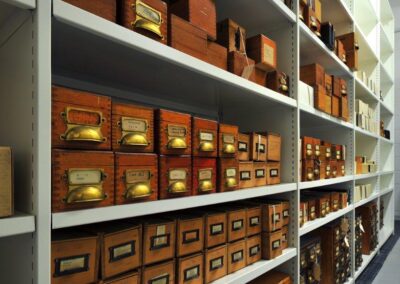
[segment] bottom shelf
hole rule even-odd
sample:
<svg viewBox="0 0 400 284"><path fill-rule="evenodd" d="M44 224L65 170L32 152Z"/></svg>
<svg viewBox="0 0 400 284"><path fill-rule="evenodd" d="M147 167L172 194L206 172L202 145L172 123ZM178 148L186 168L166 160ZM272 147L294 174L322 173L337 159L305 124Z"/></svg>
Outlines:
<svg viewBox="0 0 400 284"><path fill-rule="evenodd" d="M379 249L379 247L378 247L369 255L363 255L363 260L362 264L355 273L355 279L357 279L365 269L371 261L376 255Z"/></svg>
<svg viewBox="0 0 400 284"><path fill-rule="evenodd" d="M274 259L270 260L262 260L244 268L226 276L213 282L213 284L240 283L246 283L258 277L280 265L296 256L296 248L288 248L283 251L282 255Z"/></svg>
<svg viewBox="0 0 400 284"><path fill-rule="evenodd" d="M379 235L379 248L381 248L383 246L393 233L393 228L389 228L384 226L382 230L380 230Z"/></svg>

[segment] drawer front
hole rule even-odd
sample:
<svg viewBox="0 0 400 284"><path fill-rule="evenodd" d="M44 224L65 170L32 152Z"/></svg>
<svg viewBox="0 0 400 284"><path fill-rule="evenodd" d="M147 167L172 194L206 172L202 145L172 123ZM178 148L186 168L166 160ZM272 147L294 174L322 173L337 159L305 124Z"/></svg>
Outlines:
<svg viewBox="0 0 400 284"><path fill-rule="evenodd" d="M223 213L216 214L210 215L205 217L205 239L206 237L205 244L207 248L208 248L212 247L226 243L227 239L227 230L228 232L227 223L227 217L225 212Z"/></svg>
<svg viewBox="0 0 400 284"><path fill-rule="evenodd" d="M217 247L213 249L207 250L205 254L205 277L206 283L209 283L227 275L228 271L227 249L227 245L222 245L224 246Z"/></svg>
<svg viewBox="0 0 400 284"><path fill-rule="evenodd" d="M231 191L239 189L239 166L238 162L234 159L219 159L218 164L218 170L219 174L218 183L219 181L218 191L221 192Z"/></svg>
<svg viewBox="0 0 400 284"><path fill-rule="evenodd" d="M261 260L261 247L262 249L261 235L259 234L252 237L246 239L246 259L247 265L249 265Z"/></svg>
<svg viewBox="0 0 400 284"><path fill-rule="evenodd" d="M261 233L262 225L262 220L261 207L255 207L253 208L248 208L247 211L246 233L247 236L250 236L255 235Z"/></svg>
<svg viewBox="0 0 400 284"><path fill-rule="evenodd" d="M192 172L191 156L182 156L178 157L168 156L159 156L159 199L166 199L178 197L188 196L192 195L192 177L191 170Z"/></svg>
<svg viewBox="0 0 400 284"><path fill-rule="evenodd" d="M175 255L175 242L176 238L175 233L175 221L170 223L164 223L148 225L144 225L143 252L143 264L146 265L157 262L173 258Z"/></svg>
<svg viewBox="0 0 400 284"><path fill-rule="evenodd" d="M262 234L263 244L264 244L262 248L262 255L263 259L270 260L275 258L281 255L282 253L282 234L281 229L277 231L272 233L267 233L263 232Z"/></svg>
<svg viewBox="0 0 400 284"><path fill-rule="evenodd" d="M203 254L196 254L198 255L191 256L184 258L180 258L178 261L178 269L177 273L178 277L178 282L176 283L182 284L184 283L203 284L204 278L204 268L203 270L204 259Z"/></svg>
<svg viewBox="0 0 400 284"><path fill-rule="evenodd" d="M246 266L246 244L245 240L241 240L233 243L228 244L228 274L232 273Z"/></svg>
<svg viewBox="0 0 400 284"><path fill-rule="evenodd" d="M207 120L199 118L194 117L192 120L192 127L193 125L192 134L192 143L193 141L192 153L194 157L217 157L218 147L218 123L215 121Z"/></svg>
<svg viewBox="0 0 400 284"><path fill-rule="evenodd" d="M221 124L219 126L219 139L218 148L219 146L218 155L219 157L228 158L236 158L238 150L237 151L238 141L238 128L239 127L231 125Z"/></svg>
<svg viewBox="0 0 400 284"><path fill-rule="evenodd" d="M143 280L143 283L154 284L162 283L169 284L174 284L175 282L175 261L171 261L167 262L155 265L154 266L144 267L142 276Z"/></svg>
<svg viewBox="0 0 400 284"><path fill-rule="evenodd" d="M178 218L177 241L177 256L182 256L201 251L203 250L204 238L204 218L195 218L197 219L179 220Z"/></svg>
<svg viewBox="0 0 400 284"><path fill-rule="evenodd" d="M246 235L246 212L244 208L243 210L233 211L231 211L227 213L228 219L228 242L230 242L244 238Z"/></svg>

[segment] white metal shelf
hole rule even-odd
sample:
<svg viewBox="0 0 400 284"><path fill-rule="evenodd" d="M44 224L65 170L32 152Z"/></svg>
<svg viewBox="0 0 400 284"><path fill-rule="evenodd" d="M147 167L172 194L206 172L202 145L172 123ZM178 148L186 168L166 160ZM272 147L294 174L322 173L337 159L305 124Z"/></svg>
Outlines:
<svg viewBox="0 0 400 284"><path fill-rule="evenodd" d="M23 9L35 9L36 7L36 0L0 0L0 2L3 2L14 6Z"/></svg>
<svg viewBox="0 0 400 284"><path fill-rule="evenodd" d="M356 21L354 25L355 27L355 31L360 47L360 52L363 53L359 55L359 60L364 59L362 60L374 62L377 64L379 62L379 58L377 52L370 44L370 42L366 36L364 32L360 27ZM369 0L364 0L367 1Z"/></svg>
<svg viewBox="0 0 400 284"><path fill-rule="evenodd" d="M385 143L391 145L395 144L394 143L393 141L388 139L384 137L380 137L380 140Z"/></svg>
<svg viewBox="0 0 400 284"><path fill-rule="evenodd" d="M381 22L380 24L381 42L380 41L381 48L380 46L381 51L381 55L384 54L390 53L390 54L394 52L394 48L391 42L390 41L386 31L383 26Z"/></svg>
<svg viewBox="0 0 400 284"><path fill-rule="evenodd" d="M374 192L367 198L365 198L354 204L354 208L357 208L372 201L376 199L380 196L379 192Z"/></svg>
<svg viewBox="0 0 400 284"><path fill-rule="evenodd" d="M378 246L370 255L362 255L363 259L362 265L361 265L355 273L355 277L353 278L357 279L365 269L378 252L379 248Z"/></svg>
<svg viewBox="0 0 400 284"><path fill-rule="evenodd" d="M381 68L380 66L381 74L381 84L384 85L393 85L394 83L394 79L392 75L390 75L390 74L385 66L382 62L380 62Z"/></svg>
<svg viewBox="0 0 400 284"><path fill-rule="evenodd" d="M383 170L385 171L380 171L380 175L384 175L393 174L394 172L394 170Z"/></svg>
<svg viewBox="0 0 400 284"><path fill-rule="evenodd" d="M392 235L394 231L393 228L385 228L385 225L379 233L379 249L381 248Z"/></svg>
<svg viewBox="0 0 400 284"><path fill-rule="evenodd" d="M214 284L226 284L230 283L233 284L242 283L246 283L260 276L265 273L286 262L290 260L297 255L296 248L290 248L283 250L282 255L275 258L271 260L262 260L226 276L211 283Z"/></svg>
<svg viewBox="0 0 400 284"><path fill-rule="evenodd" d="M378 96L375 95L358 77L355 77L356 87L356 99L360 99L365 102L372 102L374 103L378 101Z"/></svg>
<svg viewBox="0 0 400 284"><path fill-rule="evenodd" d="M390 108L389 107L384 101L380 101L381 109L381 114L385 114L386 115L388 114L393 116L394 114L393 110L394 109Z"/></svg>
<svg viewBox="0 0 400 284"><path fill-rule="evenodd" d="M29 233L33 233L35 230L35 217L31 215L24 214L24 213L17 212L14 216L6 218L1 218L0 221L0 238L5 237L24 234Z"/></svg>
<svg viewBox="0 0 400 284"><path fill-rule="evenodd" d="M378 173L369 173L367 174L358 174L354 176L354 180L357 180L355 181L359 180L371 178L377 177L380 174Z"/></svg>
<svg viewBox="0 0 400 284"><path fill-rule="evenodd" d="M306 234L314 230L319 228L324 225L350 212L354 209L354 205L349 205L345 208L331 213L326 216L326 217L322 218L314 219L316 220L306 222L299 230L299 235L301 236Z"/></svg>
<svg viewBox="0 0 400 284"><path fill-rule="evenodd" d="M327 179L312 181L304 182L300 182L299 187L299 189L305 189L318 187L325 186L342 183L350 181L352 181L354 177L353 175L347 175L347 176L335 178Z"/></svg>
<svg viewBox="0 0 400 284"><path fill-rule="evenodd" d="M373 133L369 131L363 129L357 126L354 127L354 128L358 134L364 135L375 139L379 139L379 138L378 134Z"/></svg>
<svg viewBox="0 0 400 284"><path fill-rule="evenodd" d="M392 187L388 188L386 188L380 191L380 196L383 196L389 193L393 192L394 188Z"/></svg>

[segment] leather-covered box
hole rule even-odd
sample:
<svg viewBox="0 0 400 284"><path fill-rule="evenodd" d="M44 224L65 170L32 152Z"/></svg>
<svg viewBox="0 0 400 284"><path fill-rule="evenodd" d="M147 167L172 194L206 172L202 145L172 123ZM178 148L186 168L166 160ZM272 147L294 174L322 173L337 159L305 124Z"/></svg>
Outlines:
<svg viewBox="0 0 400 284"><path fill-rule="evenodd" d="M246 225L246 236L250 237L251 236L261 233L262 227L262 210L260 205L254 204L249 204L247 205L246 216L247 220Z"/></svg>
<svg viewBox="0 0 400 284"><path fill-rule="evenodd" d="M282 250L287 249L289 246L288 242L289 238L289 231L288 226L283 226L281 230L282 232L282 240L281 242Z"/></svg>
<svg viewBox="0 0 400 284"><path fill-rule="evenodd" d="M186 283L197 284L204 284L204 271L203 267L204 263L204 257L202 253L177 259L177 282L175 283L182 284Z"/></svg>
<svg viewBox="0 0 400 284"><path fill-rule="evenodd" d="M117 103L112 103L112 147L113 151L128 152L154 152L154 110L146 107L125 104Z"/></svg>
<svg viewBox="0 0 400 284"><path fill-rule="evenodd" d="M98 236L96 235L76 230L67 229L58 231L52 233L51 254L51 283L59 284L68 283L95 283L98 278L98 259L99 255L98 246Z"/></svg>
<svg viewBox="0 0 400 284"><path fill-rule="evenodd" d="M279 162L267 162L266 165L266 184L269 185L280 184L281 182L281 163Z"/></svg>
<svg viewBox="0 0 400 284"><path fill-rule="evenodd" d="M118 9L118 22L125 27L166 45L168 41L168 11L167 4L161 0L117 0L119 6Z"/></svg>
<svg viewBox="0 0 400 284"><path fill-rule="evenodd" d="M338 36L337 39L342 41L345 51L346 51L347 65L350 69L354 71L358 70L358 55L359 45L356 36L354 32Z"/></svg>
<svg viewBox="0 0 400 284"><path fill-rule="evenodd" d="M207 41L207 56L206 61L211 64L224 70L228 70L228 54L227 49L223 46L211 41Z"/></svg>
<svg viewBox="0 0 400 284"><path fill-rule="evenodd" d="M158 218L156 217L146 221L143 225L143 265L146 265L166 260L171 259L175 256L176 232L176 224L175 220L168 219L164 218Z"/></svg>
<svg viewBox="0 0 400 284"><path fill-rule="evenodd" d="M249 155L250 149L250 136L247 134L238 133L238 152L237 157L239 161L248 161L250 158L250 153Z"/></svg>
<svg viewBox="0 0 400 284"><path fill-rule="evenodd" d="M142 277L142 283L155 284L161 283L168 284L175 284L175 260L171 260L166 262L149 266L143 268Z"/></svg>
<svg viewBox="0 0 400 284"><path fill-rule="evenodd" d="M219 126L218 141L218 156L224 158L236 158L237 156L238 133L238 126L224 124L220 124Z"/></svg>
<svg viewBox="0 0 400 284"><path fill-rule="evenodd" d="M250 160L257 161L266 161L267 159L267 137L264 135L258 134L254 132L253 132L249 134L250 138Z"/></svg>
<svg viewBox="0 0 400 284"><path fill-rule="evenodd" d="M243 239L235 242L231 243L228 244L228 252L227 256L228 266L228 274L230 274L243 268L246 266L246 240Z"/></svg>
<svg viewBox="0 0 400 284"><path fill-rule="evenodd" d="M170 2L169 9L169 13L174 14L188 21L195 26L206 32L208 37L212 40L216 40L217 36L216 19L216 8L214 0L174 0Z"/></svg>
<svg viewBox="0 0 400 284"><path fill-rule="evenodd" d="M313 160L315 157L315 151L314 142L314 138L306 136L304 136L301 138L302 144L302 159L305 160Z"/></svg>
<svg viewBox="0 0 400 284"><path fill-rule="evenodd" d="M157 110L156 121L156 132L158 139L156 139L158 152L161 155L192 155L191 126L191 116L188 114L182 113L166 110L161 109Z"/></svg>
<svg viewBox="0 0 400 284"><path fill-rule="evenodd" d="M241 53L245 53L246 49L246 30L231 19L225 19L217 24L217 29L218 33L217 38L217 42L228 49L228 52L237 51Z"/></svg>
<svg viewBox="0 0 400 284"><path fill-rule="evenodd" d="M239 164L237 160L235 159L226 159L220 158L218 161L218 191L221 192L230 191L239 189Z"/></svg>
<svg viewBox="0 0 400 284"><path fill-rule="evenodd" d="M192 172L191 157L189 156L159 156L159 199L164 199L178 197L188 196L192 195L192 177L191 170Z"/></svg>
<svg viewBox="0 0 400 284"><path fill-rule="evenodd" d="M204 119L203 118L193 117L192 120L192 153L194 157L217 157L218 145L218 124L216 121Z"/></svg>
<svg viewBox="0 0 400 284"><path fill-rule="evenodd" d="M10 216L14 214L14 185L13 164L12 149L9 147L0 147L0 169L1 175L0 182L1 180L0 187L0 218Z"/></svg>
<svg viewBox="0 0 400 284"><path fill-rule="evenodd" d="M140 270L138 271L124 274L120 276L118 276L114 278L102 281L99 281L98 284L141 284L141 280L140 275L141 277L141 272Z"/></svg>
<svg viewBox="0 0 400 284"><path fill-rule="evenodd" d="M253 59L255 62L256 67L267 72L275 70L277 65L277 47L276 42L264 35L260 34L246 39L246 46L247 56Z"/></svg>
<svg viewBox="0 0 400 284"><path fill-rule="evenodd" d="M212 249L205 250L205 283L209 283L225 276L228 272L227 246L225 243L224 245L216 247Z"/></svg>
<svg viewBox="0 0 400 284"><path fill-rule="evenodd" d="M281 143L282 145L281 139L282 141L280 134L269 132L268 132L266 136L267 136L267 160L269 161L273 161L277 162L281 161Z"/></svg>
<svg viewBox="0 0 400 284"><path fill-rule="evenodd" d="M254 169L253 163L252 161L249 161L245 162L239 162L239 188L241 189L246 188L250 188L255 186Z"/></svg>
<svg viewBox="0 0 400 284"><path fill-rule="evenodd" d="M245 238L246 236L246 228L247 224L246 215L246 208L239 206L227 206L225 209L227 216L227 230L228 242L230 242Z"/></svg>
<svg viewBox="0 0 400 284"><path fill-rule="evenodd" d="M321 38L321 24L320 19L318 19L316 14L312 7L306 7L305 10L305 23L314 34L320 38Z"/></svg>
<svg viewBox="0 0 400 284"><path fill-rule="evenodd" d="M179 257L202 251L204 246L204 218L199 216L184 214L184 216L181 215L177 215L177 246L176 255Z"/></svg>
<svg viewBox="0 0 400 284"><path fill-rule="evenodd" d="M114 204L114 156L112 152L86 151L52 150L52 212L57 212L97 207L109 206Z"/></svg>
<svg viewBox="0 0 400 284"><path fill-rule="evenodd" d="M117 5L116 0L63 0L66 2L70 4L78 7L91 13L108 20L116 23Z"/></svg>
<svg viewBox="0 0 400 284"><path fill-rule="evenodd" d="M285 73L281 71L272 71L267 74L266 85L266 87L277 92L287 96L289 96L290 92L290 85L289 76Z"/></svg>
<svg viewBox="0 0 400 284"><path fill-rule="evenodd" d="M262 245L261 234L258 234L253 236L246 239L246 261L247 265L250 265L261 260L261 251Z"/></svg>
<svg viewBox="0 0 400 284"><path fill-rule="evenodd" d="M266 171L266 167L267 163L265 162L254 162L253 165L253 170L255 182L254 186L257 187L261 186L265 186L267 184Z"/></svg>
<svg viewBox="0 0 400 284"><path fill-rule="evenodd" d="M158 158L156 154L117 153L115 154L115 204L125 204L133 202L150 201L158 200Z"/></svg>
<svg viewBox="0 0 400 284"><path fill-rule="evenodd" d="M282 204L281 202L273 201L267 201L269 202L264 202L261 204L262 212L262 231L267 232L272 232L281 229L282 225Z"/></svg>
<svg viewBox="0 0 400 284"><path fill-rule="evenodd" d="M263 242L262 251L262 258L268 260L274 259L282 254L282 231L280 230L276 230L278 231L267 233L269 232L263 232L262 235L262 244Z"/></svg>
<svg viewBox="0 0 400 284"><path fill-rule="evenodd" d="M109 97L101 96L91 93L58 86L52 86L52 147L55 148L111 150L111 100Z"/></svg>
<svg viewBox="0 0 400 284"><path fill-rule="evenodd" d="M226 212L217 211L211 210L206 210L205 219L205 247L208 248L214 247L218 245L221 245L227 242L227 232L228 228L227 223L227 217Z"/></svg>
<svg viewBox="0 0 400 284"><path fill-rule="evenodd" d="M311 86L315 86L317 85L323 87L325 87L325 73L324 68L320 65L316 63L314 64L306 65L300 67L300 80L307 84Z"/></svg>
<svg viewBox="0 0 400 284"><path fill-rule="evenodd" d="M209 158L193 157L192 162L192 189L193 195L208 193L215 193L217 186L217 162L216 158Z"/></svg>
<svg viewBox="0 0 400 284"><path fill-rule="evenodd" d="M203 61L207 61L207 33L198 27L177 16L173 14L169 14L169 27L168 42L169 46Z"/></svg>

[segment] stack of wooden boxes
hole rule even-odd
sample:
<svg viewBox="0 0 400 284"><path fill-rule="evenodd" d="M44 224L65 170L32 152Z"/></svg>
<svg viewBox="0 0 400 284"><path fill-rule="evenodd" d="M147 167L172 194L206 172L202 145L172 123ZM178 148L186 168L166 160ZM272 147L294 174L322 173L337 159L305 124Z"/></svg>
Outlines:
<svg viewBox="0 0 400 284"><path fill-rule="evenodd" d="M375 250L378 244L378 220L379 222L378 210L376 202L371 202L356 209L356 214L361 216L362 222L363 232L361 240L362 240L362 245L361 250L363 255L368 255Z"/></svg>
<svg viewBox="0 0 400 284"><path fill-rule="evenodd" d="M356 216L355 223L355 270L357 270L361 266L363 262L362 251L362 237L365 230L362 224L362 218L361 214L357 214Z"/></svg>
<svg viewBox="0 0 400 284"><path fill-rule="evenodd" d="M322 250L321 241L320 237L316 236L306 235L301 238L300 259L300 283L309 284L317 284L321 283L322 271L321 266L322 256L324 252Z"/></svg>

